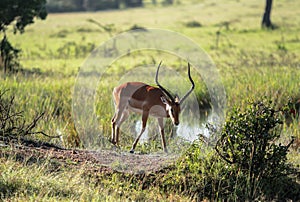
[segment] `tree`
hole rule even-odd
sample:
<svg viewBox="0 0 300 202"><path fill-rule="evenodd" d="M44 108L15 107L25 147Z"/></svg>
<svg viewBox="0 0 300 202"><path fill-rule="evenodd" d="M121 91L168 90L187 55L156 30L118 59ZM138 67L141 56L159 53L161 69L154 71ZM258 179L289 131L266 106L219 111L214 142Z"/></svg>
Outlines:
<svg viewBox="0 0 300 202"><path fill-rule="evenodd" d="M34 23L34 18L38 18L43 20L46 19L47 14L46 7L46 0L0 0L0 31L3 35L2 39L0 42L1 46L0 47L0 68L4 68L4 71L8 70L12 70L12 66L11 61L15 61L18 56L18 50L13 47L9 42L6 35L6 31L8 26L12 25L14 34L18 33L22 33L25 31L25 27L30 24Z"/></svg>
<svg viewBox="0 0 300 202"><path fill-rule="evenodd" d="M270 17L271 13L272 5L273 0L266 0L265 12L264 13L262 21L262 27L264 27L268 28L273 29L274 27L271 21Z"/></svg>

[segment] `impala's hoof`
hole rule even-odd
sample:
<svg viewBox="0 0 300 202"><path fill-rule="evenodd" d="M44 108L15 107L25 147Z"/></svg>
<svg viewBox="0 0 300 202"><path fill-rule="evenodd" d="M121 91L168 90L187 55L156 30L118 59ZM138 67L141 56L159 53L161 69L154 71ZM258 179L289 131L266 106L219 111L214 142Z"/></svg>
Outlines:
<svg viewBox="0 0 300 202"><path fill-rule="evenodd" d="M109 142L113 144L114 145L116 145L116 143L113 139L109 139Z"/></svg>
<svg viewBox="0 0 300 202"><path fill-rule="evenodd" d="M133 154L134 152L134 150L129 150L131 151L129 152Z"/></svg>

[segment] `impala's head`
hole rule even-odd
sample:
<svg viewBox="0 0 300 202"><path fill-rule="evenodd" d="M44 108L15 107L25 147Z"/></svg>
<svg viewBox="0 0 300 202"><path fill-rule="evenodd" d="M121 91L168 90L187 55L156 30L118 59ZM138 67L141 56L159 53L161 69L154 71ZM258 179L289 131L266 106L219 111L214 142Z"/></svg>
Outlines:
<svg viewBox="0 0 300 202"><path fill-rule="evenodd" d="M168 99L164 96L161 97L162 102L166 105L166 110L174 125L179 125L179 116L181 109L180 110L180 105L178 96L175 97L174 101Z"/></svg>
<svg viewBox="0 0 300 202"><path fill-rule="evenodd" d="M192 84L192 86L190 90L185 94L182 99L179 99L179 97L177 95L174 97L164 88L159 84L158 79L158 75L159 69L161 65L161 61L157 69L156 76L156 80L155 78L156 83L160 89L161 89L165 96L162 96L161 98L162 102L166 105L166 110L174 125L178 125L179 123L179 116L181 109L180 110L180 105L189 95L193 90L195 86L190 74L190 65L188 62L188 73L189 79Z"/></svg>

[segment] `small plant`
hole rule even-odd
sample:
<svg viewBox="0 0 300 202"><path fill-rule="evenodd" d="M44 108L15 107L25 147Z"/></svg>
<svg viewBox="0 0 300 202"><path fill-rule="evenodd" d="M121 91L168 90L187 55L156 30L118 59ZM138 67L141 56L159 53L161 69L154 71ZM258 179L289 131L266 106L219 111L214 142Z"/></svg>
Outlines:
<svg viewBox="0 0 300 202"><path fill-rule="evenodd" d="M36 127L39 120L43 117L44 113L37 114L30 123L26 123L24 116L22 111L19 112L15 110L14 102L15 98L16 97L12 96L8 99L3 97L5 96L6 91L2 92L0 90L0 138L1 136L4 140L11 139L19 139L32 134L42 134L48 136L43 132L41 131L37 132L33 131Z"/></svg>
<svg viewBox="0 0 300 202"><path fill-rule="evenodd" d="M145 27L135 24L133 25L129 28L129 31L142 31L146 32L147 30Z"/></svg>
<svg viewBox="0 0 300 202"><path fill-rule="evenodd" d="M193 21L189 21L185 23L185 26L191 28L203 27L201 26L203 25L199 22L195 20L191 20Z"/></svg>
<svg viewBox="0 0 300 202"><path fill-rule="evenodd" d="M268 192L263 188L272 186L272 190L276 190L278 187L276 183L281 178L293 173L293 170L287 162L287 156L288 150L293 141L293 140L286 145L279 144L277 143L281 133L280 126L282 122L279 118L279 113L272 106L272 102L256 102L249 105L244 112L238 109L234 109L226 123L222 131L221 136L217 143L215 148L217 152L226 162L230 164L238 170L239 178L246 177L246 200L253 200L262 195L263 192Z"/></svg>

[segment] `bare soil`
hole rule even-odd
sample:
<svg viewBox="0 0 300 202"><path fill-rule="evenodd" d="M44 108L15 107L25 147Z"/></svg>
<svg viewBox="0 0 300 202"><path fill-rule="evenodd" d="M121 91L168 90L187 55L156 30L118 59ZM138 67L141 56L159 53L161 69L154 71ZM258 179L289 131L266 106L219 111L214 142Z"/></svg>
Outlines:
<svg viewBox="0 0 300 202"><path fill-rule="evenodd" d="M0 157L14 156L18 159L23 161L32 162L50 160L60 165L65 165L75 167L79 167L84 166L89 169L103 173L120 172L138 174L156 172L173 163L178 157L174 155L160 154L154 154L150 155L144 154L132 154L128 152L124 152L109 150L100 150L68 149L61 148L52 144L32 141L28 140L16 141L6 141L0 138Z"/></svg>

